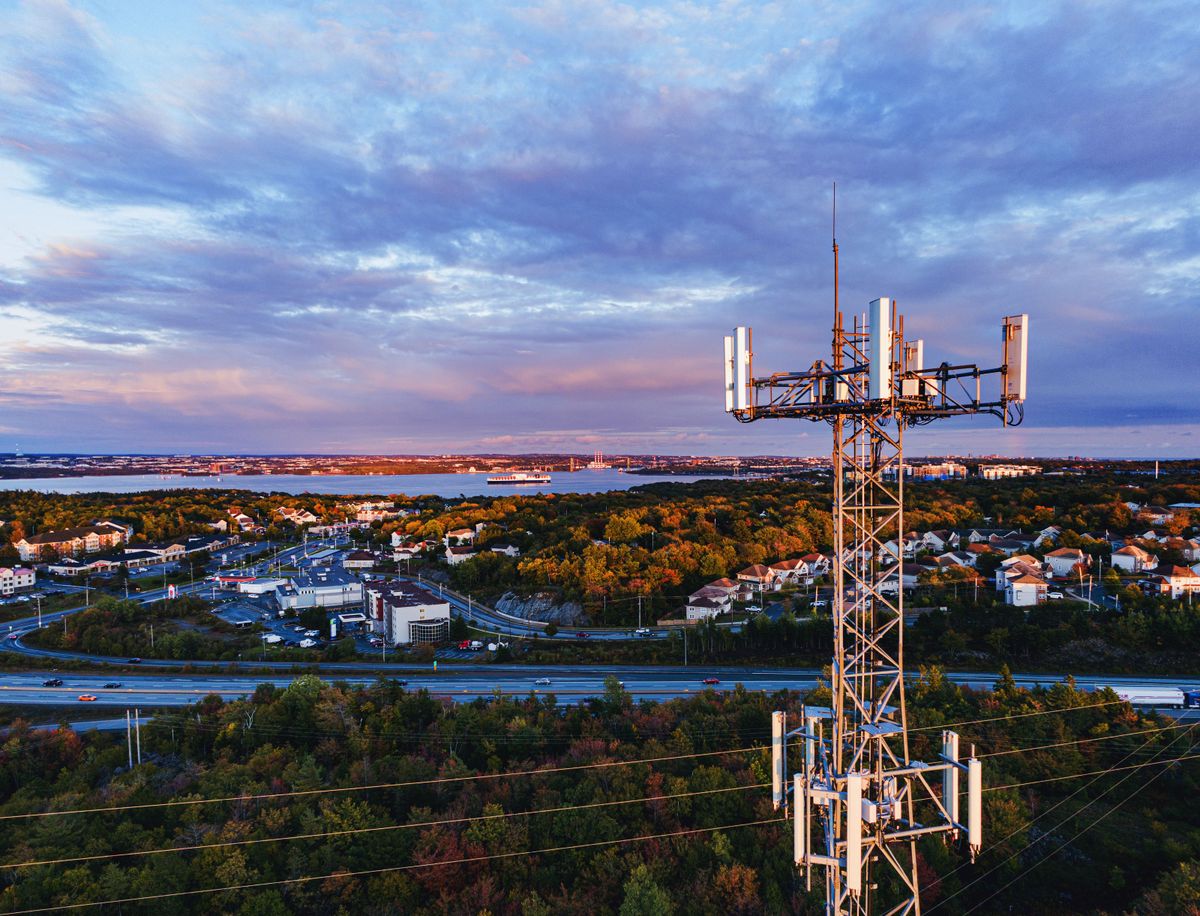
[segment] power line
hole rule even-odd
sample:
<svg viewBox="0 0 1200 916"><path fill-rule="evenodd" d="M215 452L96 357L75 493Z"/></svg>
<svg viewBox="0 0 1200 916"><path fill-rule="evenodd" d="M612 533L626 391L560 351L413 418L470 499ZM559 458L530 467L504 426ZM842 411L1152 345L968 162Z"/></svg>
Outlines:
<svg viewBox="0 0 1200 916"><path fill-rule="evenodd" d="M1111 767L1106 769L1083 774L1071 774L1067 776L1055 777L1056 781L1094 776L1092 781L1069 794L1032 819L1021 824L992 846L998 848L1022 831L1042 819L1048 816L1094 784L1103 775L1116 770ZM1140 747L1130 750L1119 762L1118 766L1147 748L1151 739L1146 739ZM964 861L945 875L941 876L940 880L944 881L973 863ZM985 792L1017 787L1022 784L1013 784L1012 786L990 787L982 789ZM980 877L984 877L1012 858L1012 854L1006 859ZM933 904L929 909L930 912L937 909L945 900ZM964 887L954 895L961 893Z"/></svg>
<svg viewBox="0 0 1200 916"><path fill-rule="evenodd" d="M1119 766L1077 774L1072 774L998 786L984 788L983 792L990 792L1042 784L1092 776L1097 776L1154 766L1167 765L1200 758L1200 753L1192 753L1181 756L1159 760L1152 760L1124 766Z"/></svg>
<svg viewBox="0 0 1200 916"><path fill-rule="evenodd" d="M489 774L475 774L360 786L337 787L201 799L175 799L167 801L40 812L0 815L0 821L82 814L105 813L195 805L253 801L411 787L461 782L468 782L524 776L536 776L622 766L628 766L761 751L761 747L754 747L691 753L623 761L614 761Z"/></svg>
<svg viewBox="0 0 1200 916"><path fill-rule="evenodd" d="M1097 816L1093 821L1078 831L1071 837L1019 873L1010 880L970 909L967 913L974 912L986 903L1006 890L1019 880L1047 861L1063 849L1075 842L1079 838L1145 789L1166 771L1162 770L1135 786L1128 796ZM1131 777L1127 776L1122 778L1121 783ZM1162 764L1174 761L1157 761ZM1151 765L1152 761L1140 766Z"/></svg>
<svg viewBox="0 0 1200 916"><path fill-rule="evenodd" d="M1182 728L1194 727L1184 723L1177 723L1172 725L1159 727L1132 732L1119 733L1088 738L1069 740L1048 744L1015 748L976 755L979 759L1011 755L1068 746L1099 742L1167 731Z"/></svg>
<svg viewBox="0 0 1200 916"><path fill-rule="evenodd" d="M105 906L137 903L149 901L263 888L333 879L344 879L427 868L477 863L486 861L547 854L729 830L779 823L787 818L770 818L761 820L703 828L693 828L663 833L608 840L462 858L433 862L384 867L366 870L338 872L316 876L308 876L209 888L170 892L109 900L74 903L10 911L12 916Z"/></svg>
<svg viewBox="0 0 1200 916"><path fill-rule="evenodd" d="M394 824L279 837L256 838L185 846L150 849L4 864L0 864L0 868L15 869L175 853L300 840L324 839L352 835L467 823L473 822L616 806L742 791L766 787L769 783L692 791L638 798L587 803L526 811L504 812L400 824Z"/></svg>
<svg viewBox="0 0 1200 916"><path fill-rule="evenodd" d="M1083 791L1104 775L1118 771L1117 768L1110 767L1093 774L1084 774L1073 778L1083 778L1087 775L1095 775L1093 782L1083 786L1042 814L1017 828L1004 838L1001 843L1005 842L1021 830L1030 826ZM1020 850L1013 852L1007 857L948 896L939 901L929 908L929 913L933 911L964 892L986 878L1019 854ZM1051 830L1056 830L1065 824L1073 817L1078 817L1081 813L1112 792L1133 775L1130 773L1086 803L1081 808L1059 822ZM1188 732L1174 738L1157 752L1156 756L1162 753L1172 745L1188 735L1199 723L1189 728ZM1141 766L1149 765L1156 761L1149 761L1134 767L1123 767L1124 770L1135 769ZM1128 759L1134 753L1132 752L1124 759ZM1158 762L1173 762L1172 760Z"/></svg>

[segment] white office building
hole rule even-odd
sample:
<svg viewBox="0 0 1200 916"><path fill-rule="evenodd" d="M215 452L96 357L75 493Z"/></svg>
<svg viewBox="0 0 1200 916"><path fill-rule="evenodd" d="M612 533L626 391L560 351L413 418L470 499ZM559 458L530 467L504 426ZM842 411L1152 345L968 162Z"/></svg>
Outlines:
<svg viewBox="0 0 1200 916"><path fill-rule="evenodd" d="M363 598L362 583L356 577L337 567L320 567L307 571L300 572L290 577L289 581L277 587L275 593L280 607L286 610L297 610L318 607L342 607L359 604Z"/></svg>

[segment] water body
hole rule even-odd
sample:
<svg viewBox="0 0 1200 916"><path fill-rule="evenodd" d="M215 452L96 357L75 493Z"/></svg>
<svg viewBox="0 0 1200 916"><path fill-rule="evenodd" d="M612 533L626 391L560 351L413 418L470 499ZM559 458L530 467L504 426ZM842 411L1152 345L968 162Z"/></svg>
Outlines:
<svg viewBox="0 0 1200 916"><path fill-rule="evenodd" d="M541 493L592 493L626 489L645 484L667 481L685 483L704 478L663 475L626 474L615 469L552 473L549 485L488 485L484 474L364 475L269 475L206 477L162 477L158 475L92 476L0 480L0 490L25 490L69 494L91 492L129 493L173 489L234 489L262 493L274 492L355 495L435 495L441 497L527 495Z"/></svg>

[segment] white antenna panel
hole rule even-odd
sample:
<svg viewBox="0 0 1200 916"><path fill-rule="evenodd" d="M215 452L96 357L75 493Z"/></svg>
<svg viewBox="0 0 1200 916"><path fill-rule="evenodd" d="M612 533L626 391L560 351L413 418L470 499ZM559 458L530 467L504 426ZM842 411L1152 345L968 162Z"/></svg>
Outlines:
<svg viewBox="0 0 1200 916"><path fill-rule="evenodd" d="M724 374L725 396L725 409L727 413L734 411L734 394L735 390L734 369L734 337L727 334L724 338Z"/></svg>
<svg viewBox="0 0 1200 916"><path fill-rule="evenodd" d="M736 327L734 337L734 398L736 410L747 410L749 406L749 367L750 361L749 338L749 329L745 327Z"/></svg>
<svg viewBox="0 0 1200 916"><path fill-rule="evenodd" d="M1004 396L1022 402L1026 400L1027 388L1027 369L1029 318L1027 314L1004 318L1005 371L1004 375L1005 387Z"/></svg>
<svg viewBox="0 0 1200 916"><path fill-rule="evenodd" d="M870 365L868 389L868 398L873 399L886 399L892 396L892 373L891 369L892 353L892 318L891 299L884 297L871 301L869 308L869 353Z"/></svg>

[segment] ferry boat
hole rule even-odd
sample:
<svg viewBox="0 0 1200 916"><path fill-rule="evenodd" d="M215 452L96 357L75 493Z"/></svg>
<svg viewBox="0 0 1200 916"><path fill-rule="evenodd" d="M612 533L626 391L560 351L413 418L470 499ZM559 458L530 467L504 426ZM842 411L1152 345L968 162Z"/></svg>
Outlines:
<svg viewBox="0 0 1200 916"><path fill-rule="evenodd" d="M541 471L525 472L517 472L489 476L486 481L490 485L531 485L548 484L552 482L549 474Z"/></svg>

